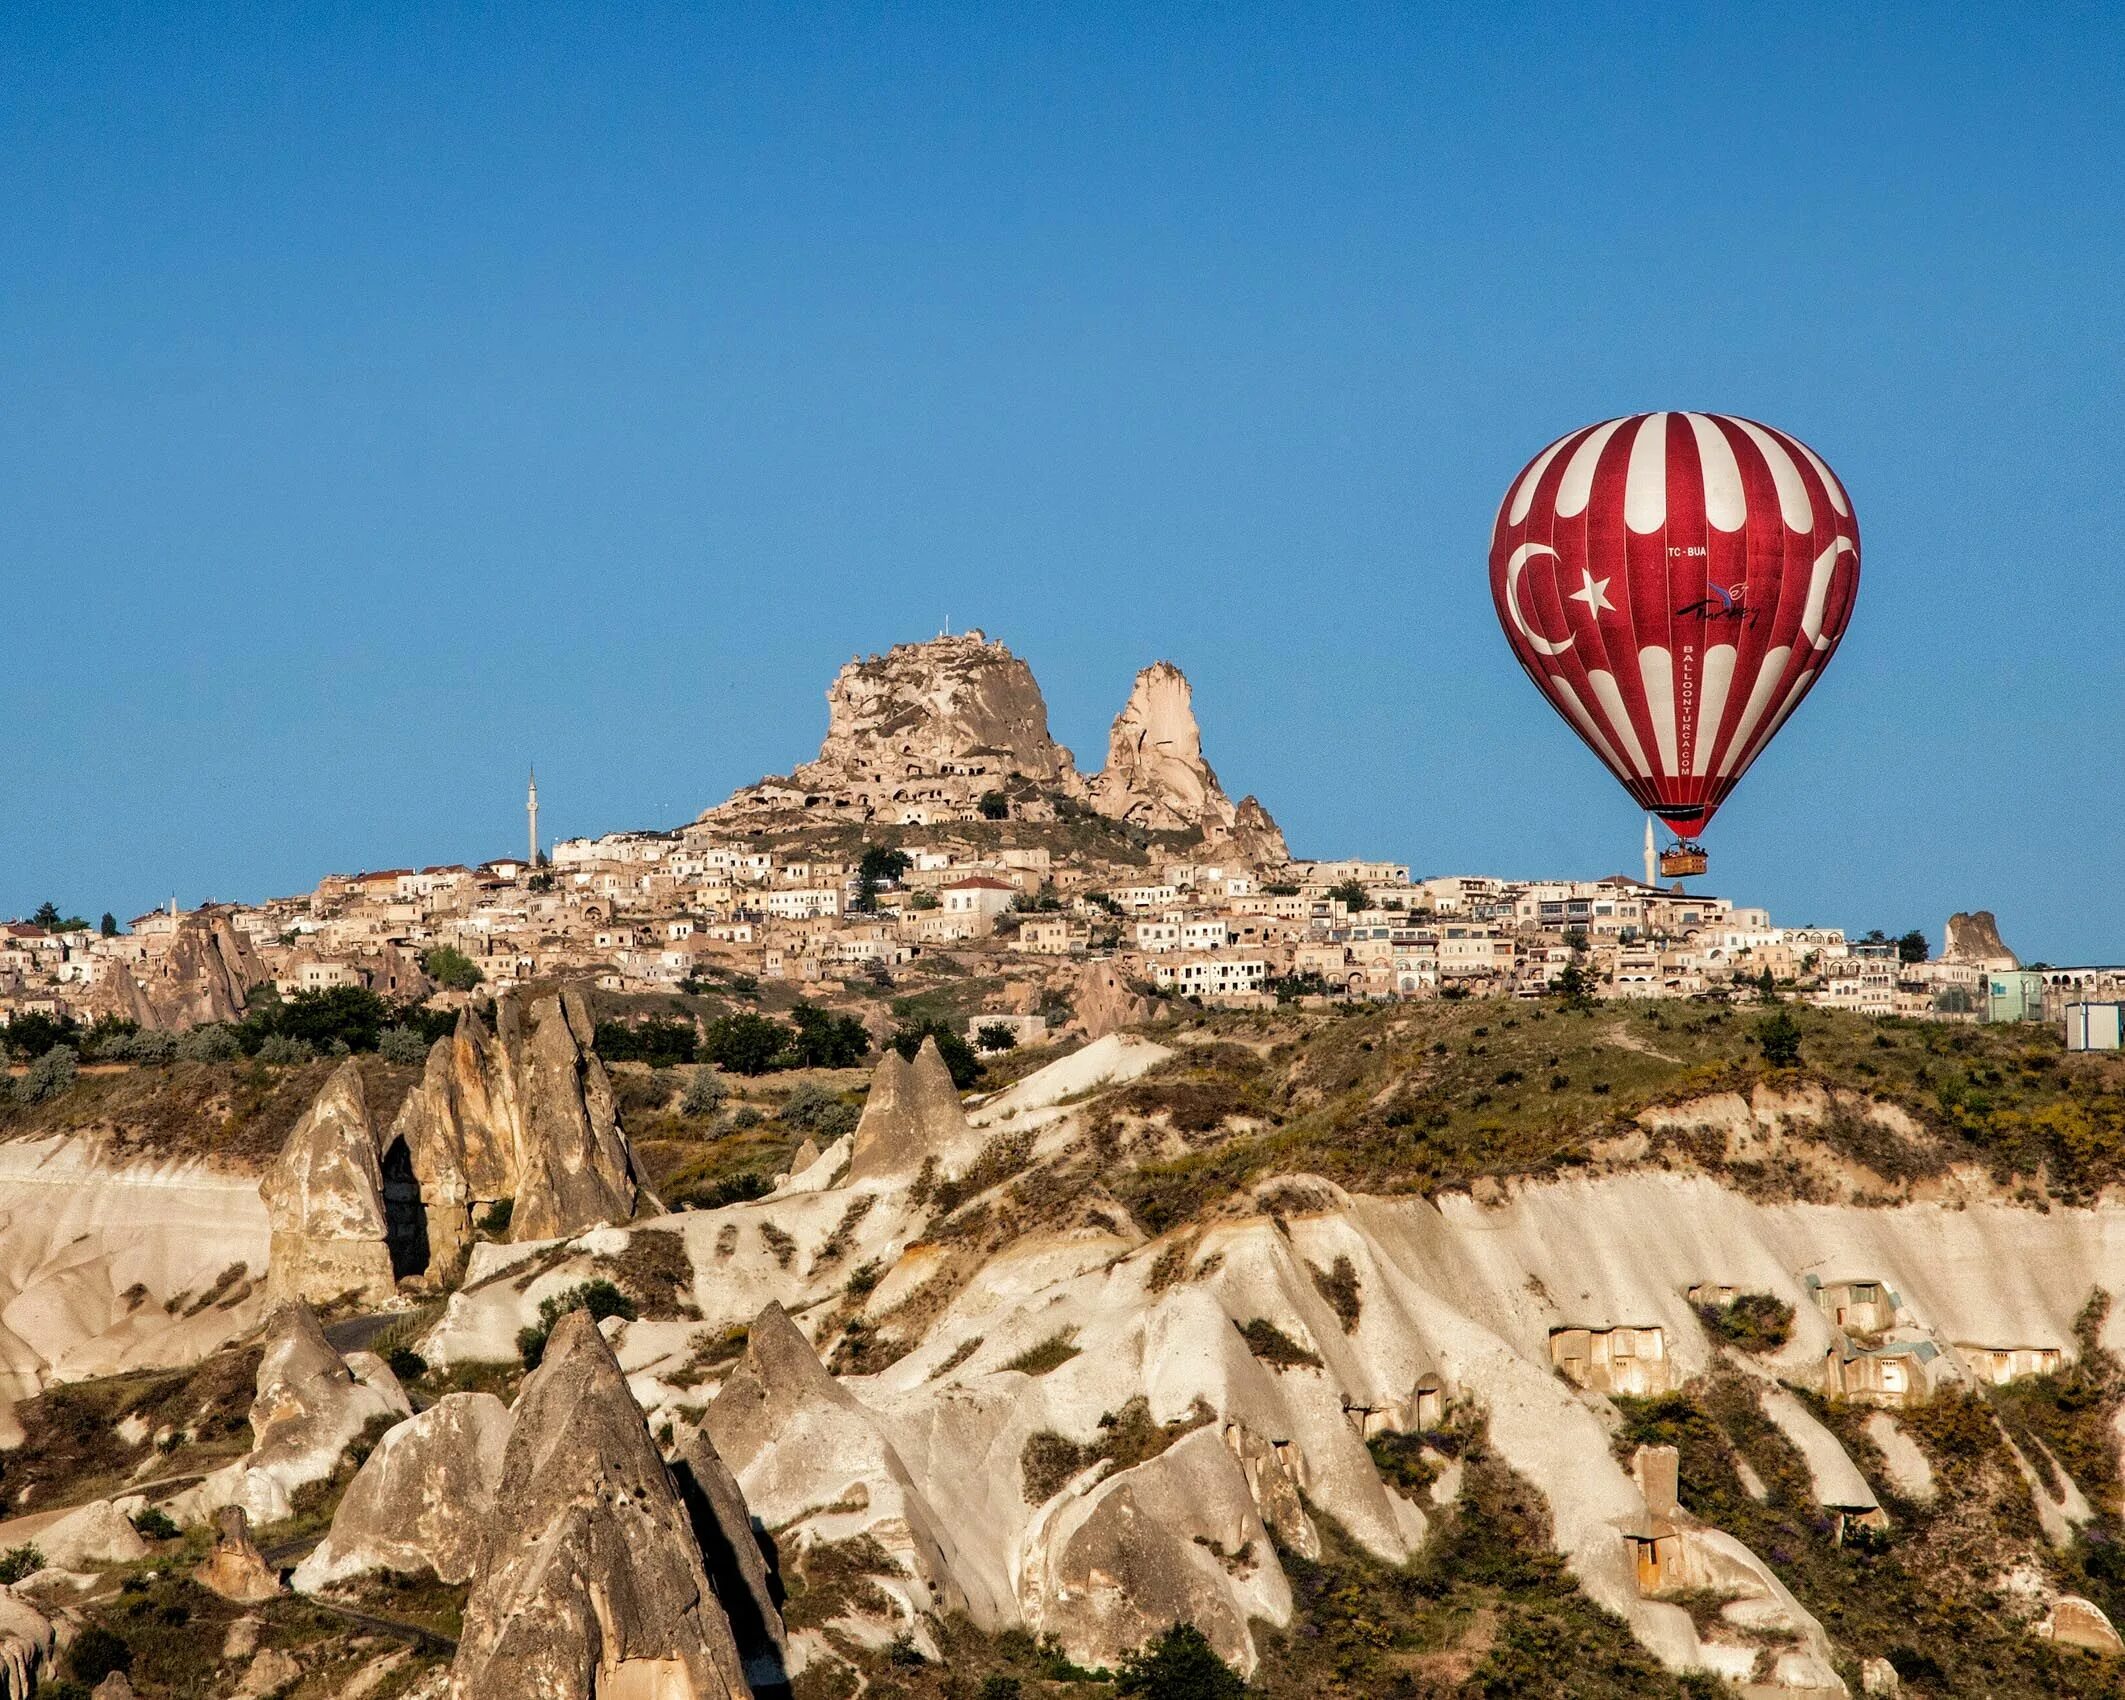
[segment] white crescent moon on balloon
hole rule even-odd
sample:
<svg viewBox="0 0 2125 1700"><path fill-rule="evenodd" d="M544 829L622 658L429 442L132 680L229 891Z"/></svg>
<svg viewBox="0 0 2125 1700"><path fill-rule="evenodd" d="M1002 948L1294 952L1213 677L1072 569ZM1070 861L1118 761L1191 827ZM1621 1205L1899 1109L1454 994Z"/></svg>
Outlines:
<svg viewBox="0 0 2125 1700"><path fill-rule="evenodd" d="M1520 608L1517 595L1520 574L1529 559L1537 554L1556 558L1557 552L1552 548L1536 543L1523 543L1514 550L1508 561L1505 588L1506 608L1514 626L1538 653L1548 656L1560 654L1571 648L1576 636L1568 636L1562 640L1550 640L1533 631L1528 625Z"/></svg>

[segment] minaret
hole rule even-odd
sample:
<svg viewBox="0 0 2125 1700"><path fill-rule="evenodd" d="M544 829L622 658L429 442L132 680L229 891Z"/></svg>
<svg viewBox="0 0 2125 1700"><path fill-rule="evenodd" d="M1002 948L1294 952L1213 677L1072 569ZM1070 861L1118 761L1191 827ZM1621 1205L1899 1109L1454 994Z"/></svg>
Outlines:
<svg viewBox="0 0 2125 1700"><path fill-rule="evenodd" d="M1656 885L1658 870L1654 829L1651 817L1647 816L1645 825L1644 848L1644 882L1648 887Z"/></svg>
<svg viewBox="0 0 2125 1700"><path fill-rule="evenodd" d="M529 845L529 866L535 871L539 865L538 796L534 767L530 773L527 796L527 810Z"/></svg>

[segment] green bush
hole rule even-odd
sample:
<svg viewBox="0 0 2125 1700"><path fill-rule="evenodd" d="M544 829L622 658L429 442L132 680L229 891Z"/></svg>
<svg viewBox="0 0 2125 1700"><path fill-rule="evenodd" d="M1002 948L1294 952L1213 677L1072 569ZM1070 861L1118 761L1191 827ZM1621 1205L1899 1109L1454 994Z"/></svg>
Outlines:
<svg viewBox="0 0 2125 1700"><path fill-rule="evenodd" d="M1177 1623L1126 1659L1114 1682L1117 1695L1142 1700L1241 1700L1247 1689L1241 1678L1220 1659L1201 1630L1191 1623Z"/></svg>
<svg viewBox="0 0 2125 1700"><path fill-rule="evenodd" d="M161 1508L150 1505L132 1519L135 1530L145 1540L158 1541L176 1538L181 1532L179 1525Z"/></svg>
<svg viewBox="0 0 2125 1700"><path fill-rule="evenodd" d="M1702 1322L1715 1337L1750 1353L1766 1353L1778 1350L1789 1340L1794 1316L1793 1306L1769 1294L1748 1293L1737 1296L1730 1304L1705 1304L1697 1307Z"/></svg>
<svg viewBox="0 0 2125 1700"><path fill-rule="evenodd" d="M394 1025L384 1029L379 1036L378 1053L388 1062L416 1067L424 1064L430 1049L430 1042L421 1032L404 1025Z"/></svg>
<svg viewBox="0 0 2125 1700"><path fill-rule="evenodd" d="M635 1304L613 1282L600 1278L580 1283L540 1302L538 1323L521 1329L517 1338L520 1355L527 1370L538 1369L552 1329L563 1315L578 1309L589 1311L593 1318L600 1321L615 1316L632 1322L638 1314Z"/></svg>
<svg viewBox="0 0 2125 1700"><path fill-rule="evenodd" d="M742 1011L710 1021L701 1055L728 1073L754 1077L779 1067L793 1031L783 1023L751 1011Z"/></svg>
<svg viewBox="0 0 2125 1700"><path fill-rule="evenodd" d="M41 1550L31 1542L0 1552L0 1583L11 1586L43 1568L46 1562Z"/></svg>
<svg viewBox="0 0 2125 1700"><path fill-rule="evenodd" d="M483 977L480 968L470 957L452 946L439 945L422 956L422 970L439 986L450 990L471 991L479 985Z"/></svg>
<svg viewBox="0 0 2125 1700"><path fill-rule="evenodd" d="M124 1638L106 1627L93 1623L80 1630L67 1651L67 1665L74 1680L92 1688L111 1675L131 1671L134 1652Z"/></svg>
<svg viewBox="0 0 2125 1700"><path fill-rule="evenodd" d="M212 1062L230 1060L241 1053L234 1029L225 1023L205 1023L188 1030L177 1039L176 1054L180 1060L195 1062Z"/></svg>
<svg viewBox="0 0 2125 1700"><path fill-rule="evenodd" d="M276 1033L267 1036L261 1044L257 1054L260 1061L268 1064L291 1065L305 1063L315 1059L316 1051L308 1041L289 1035Z"/></svg>
<svg viewBox="0 0 2125 1700"><path fill-rule="evenodd" d="M30 1065L25 1074L14 1083L13 1092L18 1101L27 1104L41 1103L62 1093L74 1084L79 1071L76 1052L65 1044L43 1051Z"/></svg>
<svg viewBox="0 0 2125 1700"><path fill-rule="evenodd" d="M608 1020L595 1023L593 1047L603 1061L641 1061L655 1067L694 1063L699 1051L699 1036L691 1020L652 1016L635 1023Z"/></svg>
<svg viewBox="0 0 2125 1700"><path fill-rule="evenodd" d="M689 1116L703 1118L711 1116L720 1108L727 1096L727 1089L720 1075L713 1068L698 1068L687 1084L680 1103L681 1112Z"/></svg>

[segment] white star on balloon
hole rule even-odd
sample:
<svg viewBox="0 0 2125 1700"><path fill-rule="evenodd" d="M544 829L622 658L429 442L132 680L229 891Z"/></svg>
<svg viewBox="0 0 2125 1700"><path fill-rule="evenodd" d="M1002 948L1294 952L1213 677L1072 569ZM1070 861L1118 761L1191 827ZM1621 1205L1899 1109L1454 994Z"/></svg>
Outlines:
<svg viewBox="0 0 2125 1700"><path fill-rule="evenodd" d="M1570 594L1568 599L1582 601L1595 614L1605 611L1614 611L1614 605L1607 599L1606 592L1608 585L1612 582L1610 578L1596 579L1588 569L1582 568L1582 588Z"/></svg>

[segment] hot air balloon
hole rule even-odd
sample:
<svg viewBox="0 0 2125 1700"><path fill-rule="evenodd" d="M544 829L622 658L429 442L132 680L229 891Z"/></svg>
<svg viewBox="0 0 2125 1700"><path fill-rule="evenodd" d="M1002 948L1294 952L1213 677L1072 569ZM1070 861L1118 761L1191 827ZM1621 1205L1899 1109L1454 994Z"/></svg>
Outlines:
<svg viewBox="0 0 2125 1700"><path fill-rule="evenodd" d="M1530 678L1636 801L1686 840L1694 840L1822 673L1848 624L1859 584L1859 536L1849 496L1822 459L1792 436L1736 416L1661 411L1610 420L1569 433L1536 455L1510 487L1496 521L1490 559L1491 590L1506 637ZM1666 873L1704 871L1703 853L1692 843L1662 858Z"/></svg>

